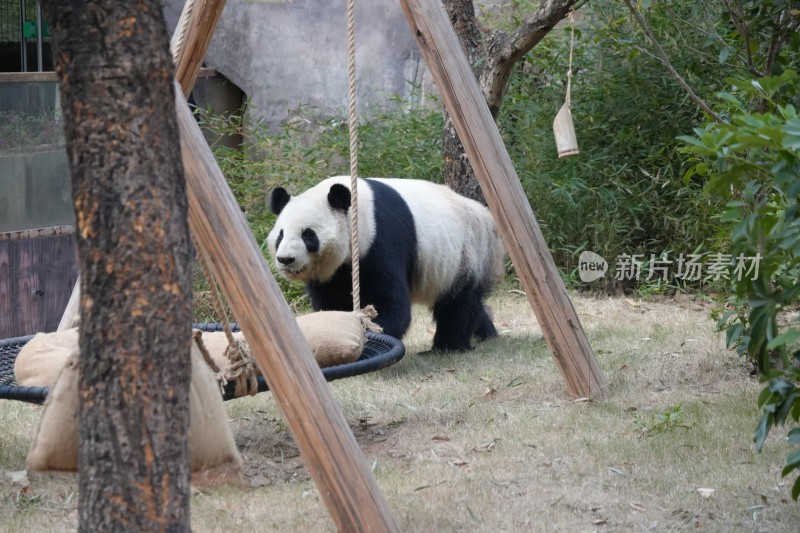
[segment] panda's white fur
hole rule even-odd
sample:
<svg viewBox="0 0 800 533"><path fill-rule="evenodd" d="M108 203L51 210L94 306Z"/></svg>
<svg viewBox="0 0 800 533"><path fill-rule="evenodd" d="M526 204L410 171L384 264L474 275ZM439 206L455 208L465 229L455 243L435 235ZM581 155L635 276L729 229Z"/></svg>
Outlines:
<svg viewBox="0 0 800 533"><path fill-rule="evenodd" d="M503 275L503 247L488 209L476 202L461 196L444 186L421 180L372 178L367 181L385 184L400 196L410 212L416 237L416 263L413 267L413 278L408 288L411 301L433 308L464 282L480 284L477 299L481 299ZM268 245L280 273L287 278L314 284L329 283L342 266L350 264L350 214L330 206L328 197L332 186L338 184L350 189L350 176L337 176L325 180L301 194L291 197L285 205L268 237ZM377 231L374 190L365 180L359 180L358 195L360 256L365 259L373 252ZM305 229L312 229L318 240L318 249L311 248L302 236ZM282 264L277 258L292 257L292 264ZM382 213L382 221L393 213ZM362 279L372 273L362 271ZM391 251L392 246L380 248Z"/></svg>

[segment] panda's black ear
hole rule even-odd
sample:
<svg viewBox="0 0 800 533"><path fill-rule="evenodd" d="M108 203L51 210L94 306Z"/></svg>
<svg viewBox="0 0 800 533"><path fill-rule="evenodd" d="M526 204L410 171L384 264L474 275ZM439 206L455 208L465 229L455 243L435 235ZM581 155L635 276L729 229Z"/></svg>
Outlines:
<svg viewBox="0 0 800 533"><path fill-rule="evenodd" d="M335 184L331 186L328 195L328 201L331 207L335 210L339 210L345 212L348 210L351 204L351 192L347 187L341 184Z"/></svg>
<svg viewBox="0 0 800 533"><path fill-rule="evenodd" d="M285 189L281 187L276 187L272 192L270 198L270 208L273 214L279 215L287 204L290 201L291 197Z"/></svg>

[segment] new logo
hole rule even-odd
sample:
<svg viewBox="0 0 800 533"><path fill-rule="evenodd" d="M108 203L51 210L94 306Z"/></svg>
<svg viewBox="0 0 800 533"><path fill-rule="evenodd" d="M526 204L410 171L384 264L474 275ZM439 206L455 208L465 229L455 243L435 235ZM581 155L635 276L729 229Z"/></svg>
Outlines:
<svg viewBox="0 0 800 533"><path fill-rule="evenodd" d="M588 251L583 251L579 257L579 266L578 264L579 277L582 281L588 283L604 277L604 276L608 269L608 264L604 258L594 252Z"/></svg>

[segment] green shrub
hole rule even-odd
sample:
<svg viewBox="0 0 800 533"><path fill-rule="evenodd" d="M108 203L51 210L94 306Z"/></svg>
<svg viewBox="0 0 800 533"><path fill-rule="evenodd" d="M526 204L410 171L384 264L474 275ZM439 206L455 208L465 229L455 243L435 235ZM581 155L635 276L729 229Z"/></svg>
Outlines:
<svg viewBox="0 0 800 533"><path fill-rule="evenodd" d="M694 164L686 174L690 180L696 175L709 179L706 188L710 194L727 201L721 220L730 225L731 259L741 256L757 258L757 269L732 279L734 291L727 303L730 309L719 320L720 327L726 330L727 344L754 360L767 384L759 397L762 416L755 435L756 445L760 450L771 428L792 419L797 424L800 414L800 321L781 326L780 316L800 301L800 125L800 117L797 112L799 78L793 70L779 76L754 80L731 79L732 91L720 94L720 110L730 123L709 125L695 131L696 136L681 138L687 143L686 152L692 154ZM800 448L789 456L784 476L800 466ZM800 445L800 427L789 431L789 442ZM800 494L800 477L794 483L792 495L796 500Z"/></svg>
<svg viewBox="0 0 800 533"><path fill-rule="evenodd" d="M588 5L583 9L582 30L576 33L573 68L572 110L580 152L578 156L558 160L551 124L565 97L569 47L569 27L558 30L539 44L514 73L501 113L500 127L528 197L556 261L568 281L576 279L577 258L584 249L600 254L612 265L616 256L640 254L648 261L651 255L688 253L720 250L719 228L711 215L718 209L714 201L703 195L701 181L683 182L684 165L676 136L687 132L703 118L659 62L640 54L634 36L636 28L629 25L623 5ZM685 47L670 47L674 64L694 82L692 72L704 71L694 52ZM650 18L655 30L665 34L669 22L667 14L653 12ZM666 284L644 283L640 286L659 291L678 289L684 283L671 278ZM609 288L614 280L606 274L604 288Z"/></svg>

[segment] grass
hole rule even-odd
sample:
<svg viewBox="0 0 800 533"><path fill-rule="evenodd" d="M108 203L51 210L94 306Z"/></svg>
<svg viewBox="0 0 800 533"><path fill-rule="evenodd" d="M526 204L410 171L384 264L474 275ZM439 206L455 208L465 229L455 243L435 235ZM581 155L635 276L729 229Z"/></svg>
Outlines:
<svg viewBox="0 0 800 533"><path fill-rule="evenodd" d="M796 531L800 507L789 498L790 482L779 477L789 446L776 434L759 455L750 440L756 423L758 383L750 377L744 361L725 350L705 305L692 300L655 302L576 298L575 306L610 384L607 397L592 402L575 401L565 395L563 383L524 296L509 292L495 296L491 302L501 335L467 354L415 355L429 348L433 329L426 314L416 309L413 328L405 340L409 354L400 363L383 371L331 383L332 390L404 531L772 531ZM228 402L226 406L245 465L243 486L211 487L195 482L192 500L193 530L200 532L236 529L268 531L333 531L333 526L270 394ZM5 473L22 470L29 439L40 409L16 402L0 403L0 472L0 531L71 531L77 526L75 479L69 475L29 474L30 485L12 482Z"/></svg>

